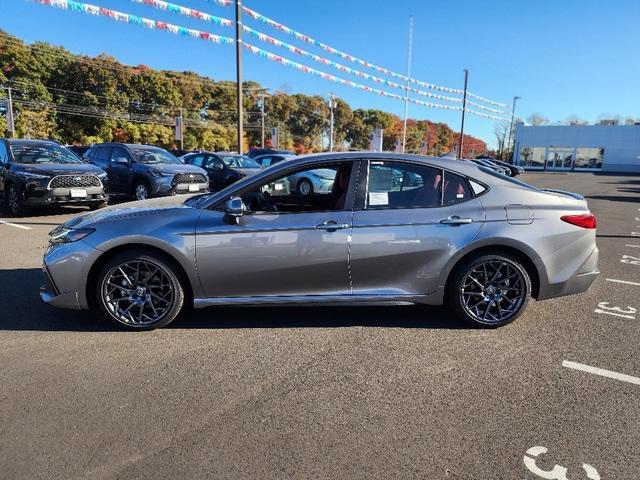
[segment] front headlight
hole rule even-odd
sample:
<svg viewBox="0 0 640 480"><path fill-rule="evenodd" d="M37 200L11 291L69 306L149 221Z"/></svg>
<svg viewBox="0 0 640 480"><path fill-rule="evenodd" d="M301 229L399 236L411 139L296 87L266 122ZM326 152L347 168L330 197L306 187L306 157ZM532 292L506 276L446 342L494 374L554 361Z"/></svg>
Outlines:
<svg viewBox="0 0 640 480"><path fill-rule="evenodd" d="M152 176L157 177L165 177L172 176L175 174L171 172L167 172L151 170L150 173Z"/></svg>
<svg viewBox="0 0 640 480"><path fill-rule="evenodd" d="M106 172L102 172L95 175L102 181L104 181L108 179L108 176Z"/></svg>
<svg viewBox="0 0 640 480"><path fill-rule="evenodd" d="M73 229L60 226L50 232L49 243L54 244L61 244L74 242L80 240L84 238L96 230L92 228Z"/></svg>

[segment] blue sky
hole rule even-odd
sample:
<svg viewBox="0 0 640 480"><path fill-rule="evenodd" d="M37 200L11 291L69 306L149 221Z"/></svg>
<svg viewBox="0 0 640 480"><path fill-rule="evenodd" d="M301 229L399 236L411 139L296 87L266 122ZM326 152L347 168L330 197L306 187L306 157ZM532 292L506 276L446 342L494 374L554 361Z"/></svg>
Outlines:
<svg viewBox="0 0 640 480"><path fill-rule="evenodd" d="M638 29L640 22L640 2L636 0L483 0L393 0L244 0L247 6L284 24L343 51L401 73L406 71L406 52L409 15L414 17L413 76L418 79L461 89L464 67L470 70L470 91L508 104L514 95L520 96L517 115L525 118L535 111L555 121L563 120L573 113L594 122L603 113L640 117L640 73ZM128 64L145 64L153 68L191 70L215 79L234 79L234 46L219 45L116 22L109 19L68 12L22 0L1 0L0 28L28 42L40 40L63 46L75 53L93 55L107 53ZM332 92L349 102L355 108L379 108L402 115L403 103L329 82L268 61L244 52L244 77L275 89L286 87L291 92L326 95ZM219 27L124 0L92 0L87 3L232 37L232 28ZM460 114L410 105L410 117L447 122L454 130L459 128ZM468 116L466 131L493 144L494 121ZM252 44L312 67L356 81L355 78L253 39ZM233 18L233 10L202 0L171 0L176 3L227 18ZM269 27L247 19L247 25L321 55L330 55L307 44L299 43ZM338 57L328 57L344 64Z"/></svg>

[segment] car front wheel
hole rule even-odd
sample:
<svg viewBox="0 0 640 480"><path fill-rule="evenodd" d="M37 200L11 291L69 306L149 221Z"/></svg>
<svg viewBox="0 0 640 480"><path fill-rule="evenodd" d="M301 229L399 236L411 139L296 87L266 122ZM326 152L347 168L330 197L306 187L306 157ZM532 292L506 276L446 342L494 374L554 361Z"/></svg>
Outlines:
<svg viewBox="0 0 640 480"><path fill-rule="evenodd" d="M159 254L142 250L134 250L117 255L106 263L98 275L95 288L97 306L106 318L130 329L147 330L166 326L178 316L183 306L185 299L184 289L178 276L176 264L169 258Z"/></svg>
<svg viewBox="0 0 640 480"><path fill-rule="evenodd" d="M446 292L448 305L458 317L473 324L488 327L498 327L511 322L517 318L525 309L531 294L531 280L525 268L519 260L509 255L488 254L466 260L455 269L450 278Z"/></svg>
<svg viewBox="0 0 640 480"><path fill-rule="evenodd" d="M16 185L12 184L7 188L5 195L6 207L9 215L15 217L20 216L23 212L23 202L20 190Z"/></svg>
<svg viewBox="0 0 640 480"><path fill-rule="evenodd" d="M136 184L134 189L134 193L136 200L144 200L149 198L150 196L149 189L147 185L143 182L140 182Z"/></svg>

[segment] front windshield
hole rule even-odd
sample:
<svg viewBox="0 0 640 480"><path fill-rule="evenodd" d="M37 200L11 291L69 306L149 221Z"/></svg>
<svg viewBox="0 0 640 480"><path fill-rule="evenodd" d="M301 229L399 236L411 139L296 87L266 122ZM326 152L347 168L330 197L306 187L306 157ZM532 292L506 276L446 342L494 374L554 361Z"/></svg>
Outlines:
<svg viewBox="0 0 640 480"><path fill-rule="evenodd" d="M263 168L259 164L250 158L243 155L228 155L221 158L225 165L231 168L239 168L256 169Z"/></svg>
<svg viewBox="0 0 640 480"><path fill-rule="evenodd" d="M16 162L23 164L72 164L83 163L75 154L65 147L55 144L38 144L16 143L10 145L11 152Z"/></svg>
<svg viewBox="0 0 640 480"><path fill-rule="evenodd" d="M162 149L148 147L150 148L133 148L132 150L136 158L137 162L145 164L181 164L180 160L168 152Z"/></svg>

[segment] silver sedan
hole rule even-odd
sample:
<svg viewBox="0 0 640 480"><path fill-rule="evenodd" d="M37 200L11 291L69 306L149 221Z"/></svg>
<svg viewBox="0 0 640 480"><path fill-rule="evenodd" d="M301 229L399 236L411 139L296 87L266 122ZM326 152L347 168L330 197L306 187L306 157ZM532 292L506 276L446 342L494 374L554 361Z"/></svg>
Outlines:
<svg viewBox="0 0 640 480"><path fill-rule="evenodd" d="M45 283L41 290L41 298L55 307L95 310L107 318L131 329L150 329L168 325L187 304L199 308L219 305L276 304L331 305L342 304L445 304L462 319L475 324L496 327L511 322L523 312L530 298L543 299L586 291L597 276L596 221L582 196L565 191L541 190L470 162L408 155L358 152L304 156L278 164L213 194L179 196L122 204L76 217L51 232L50 245L44 256ZM321 168L330 185L304 195L271 187L275 182L295 179Z"/></svg>

